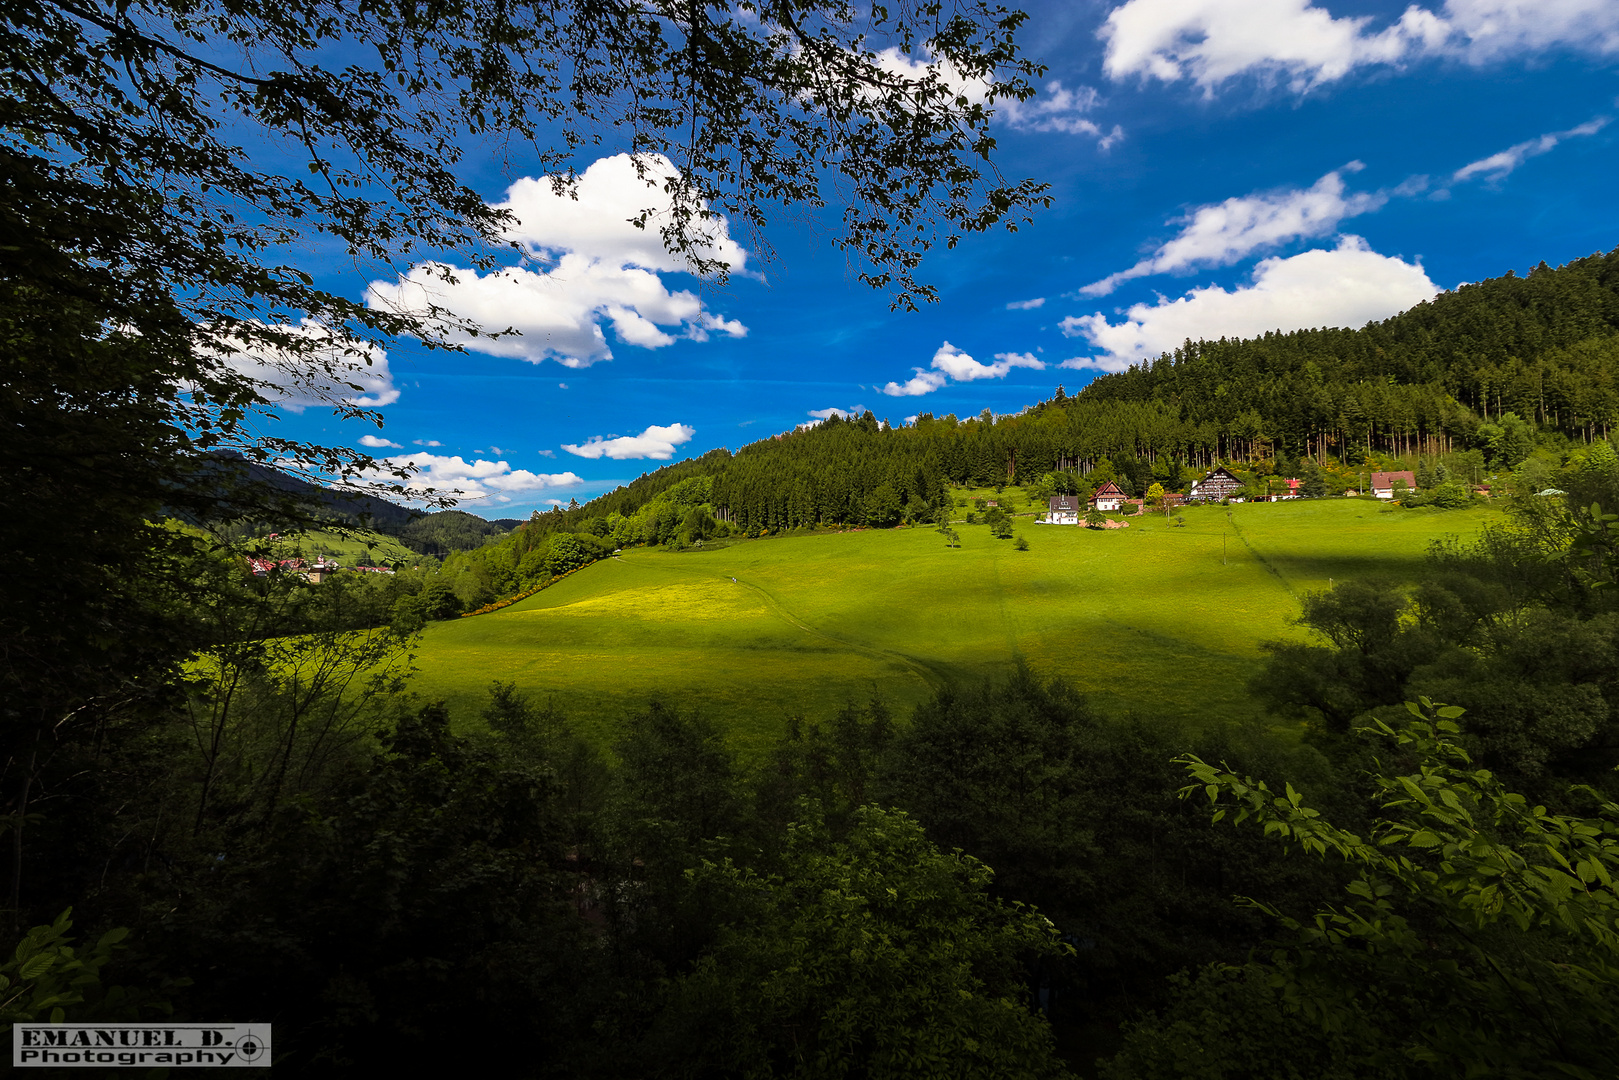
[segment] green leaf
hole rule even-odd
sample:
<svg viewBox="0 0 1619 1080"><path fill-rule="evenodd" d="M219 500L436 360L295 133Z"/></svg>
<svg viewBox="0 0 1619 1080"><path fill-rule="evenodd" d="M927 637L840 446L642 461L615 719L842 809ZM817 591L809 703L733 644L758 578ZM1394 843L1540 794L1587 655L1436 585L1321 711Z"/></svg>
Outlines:
<svg viewBox="0 0 1619 1080"><path fill-rule="evenodd" d="M19 976L22 980L29 981L36 979L51 969L57 959L56 955L50 952L43 952L34 956L23 963L19 972Z"/></svg>

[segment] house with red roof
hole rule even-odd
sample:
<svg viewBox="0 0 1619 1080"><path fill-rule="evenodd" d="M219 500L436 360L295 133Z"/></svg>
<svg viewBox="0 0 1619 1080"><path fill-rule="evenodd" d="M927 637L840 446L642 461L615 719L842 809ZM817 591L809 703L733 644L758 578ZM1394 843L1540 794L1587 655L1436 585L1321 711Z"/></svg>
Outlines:
<svg viewBox="0 0 1619 1080"><path fill-rule="evenodd" d="M1393 471L1389 472L1372 472L1370 486L1375 497L1379 499L1395 499L1395 481L1401 481L1407 490L1414 491L1417 487L1414 475L1411 471Z"/></svg>
<svg viewBox="0 0 1619 1080"><path fill-rule="evenodd" d="M1116 512L1121 509L1126 499L1124 492L1114 483L1109 481L1100 486L1090 500L1091 506L1097 510L1105 512Z"/></svg>

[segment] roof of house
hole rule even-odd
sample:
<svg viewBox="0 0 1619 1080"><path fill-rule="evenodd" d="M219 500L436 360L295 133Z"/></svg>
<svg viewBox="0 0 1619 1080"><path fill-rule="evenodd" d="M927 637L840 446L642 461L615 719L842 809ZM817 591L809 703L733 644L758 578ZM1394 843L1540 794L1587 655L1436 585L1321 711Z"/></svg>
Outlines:
<svg viewBox="0 0 1619 1080"><path fill-rule="evenodd" d="M1371 488L1376 489L1392 489L1395 480L1401 480L1408 488L1415 489L1417 485L1412 471L1392 471L1390 472L1372 472L1371 477Z"/></svg>
<svg viewBox="0 0 1619 1080"><path fill-rule="evenodd" d="M1054 495L1048 499L1048 510L1053 512L1062 511L1077 511L1081 508L1077 495Z"/></svg>
<svg viewBox="0 0 1619 1080"><path fill-rule="evenodd" d="M1125 493L1112 482L1106 482L1097 489L1094 497L1098 499L1105 498L1123 498Z"/></svg>

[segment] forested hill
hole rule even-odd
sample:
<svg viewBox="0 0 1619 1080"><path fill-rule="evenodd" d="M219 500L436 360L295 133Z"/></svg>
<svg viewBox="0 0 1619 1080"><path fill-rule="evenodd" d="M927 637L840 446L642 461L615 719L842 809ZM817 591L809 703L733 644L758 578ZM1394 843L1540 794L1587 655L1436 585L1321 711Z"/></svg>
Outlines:
<svg viewBox="0 0 1619 1080"><path fill-rule="evenodd" d="M920 416L914 424L893 428L871 415L840 419L666 467L583 506L537 516L526 543L538 532L591 532L621 542L659 541L674 520L699 504L732 527L752 532L832 522L893 520L939 501L948 484L1030 483L1052 473L1087 474L1106 458L1124 485L1138 492L1157 479L1171 491L1184 482L1182 467L1201 469L1219 460L1306 456L1356 462L1477 449L1490 465L1514 465L1535 443L1528 435L1583 441L1604 437L1619 423L1619 248L1553 269L1543 264L1522 278L1512 274L1457 289L1382 322L1357 329L1305 330L1253 339L1190 342L1148 364L1099 378L1074 397L1061 392L1015 416ZM663 526L624 524L662 500Z"/></svg>
<svg viewBox="0 0 1619 1080"><path fill-rule="evenodd" d="M1619 416L1614 380L1615 335L1619 333L1619 248L1553 269L1542 263L1523 278L1511 273L1448 292L1389 319L1356 330L1324 329L1268 334L1258 339L1190 342L1152 363L1098 378L1079 396L1082 401L1175 403L1186 421L1240 434L1252 425L1248 413L1262 415L1271 435L1295 442L1325 434L1331 447L1339 436L1389 433L1467 435L1478 421L1510 412L1569 434L1606 430Z"/></svg>

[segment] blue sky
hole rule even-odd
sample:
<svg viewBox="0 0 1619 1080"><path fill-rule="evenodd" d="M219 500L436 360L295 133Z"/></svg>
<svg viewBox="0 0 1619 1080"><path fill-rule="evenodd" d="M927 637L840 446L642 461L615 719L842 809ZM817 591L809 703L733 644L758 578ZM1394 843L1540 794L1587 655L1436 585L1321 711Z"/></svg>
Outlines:
<svg viewBox="0 0 1619 1080"><path fill-rule="evenodd" d="M1193 338L1381 319L1458 284L1619 246L1619 4L1609 0L1424 0L1427 6L1347 0L1130 0L1033 5L1020 41L1050 69L1037 98L995 121L1001 172L1050 182L1055 203L1028 227L969 238L923 265L941 300L917 313L890 312L888 297L865 287L827 238L835 225L784 211L768 233L776 258L763 264L741 235L715 237L714 251L746 270L721 287L694 278L623 219L644 201L614 146L582 160L581 202L562 206L516 167L487 165L472 180L491 203L509 203L524 225L517 238L552 261L505 281L464 273L436 296L480 324L526 329L525 336L451 355L396 341L371 369L364 403L377 404L384 429L342 421L293 393L279 410L281 433L417 461L425 481L466 492L462 510L504 518L599 494L667 462L768 437L836 410L868 409L897 425L919 413L1007 413ZM313 254L305 269L344 294L409 306L424 276L378 279Z"/></svg>

